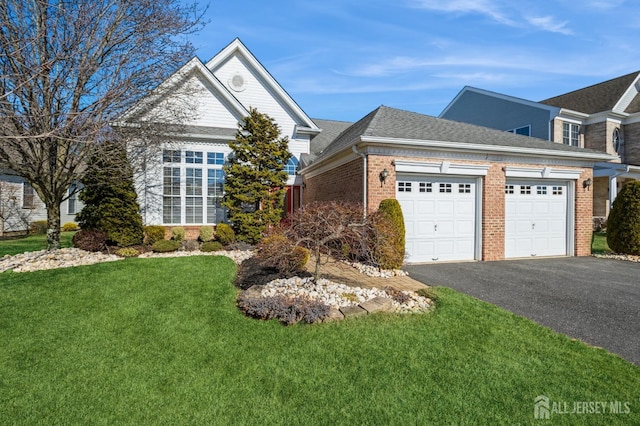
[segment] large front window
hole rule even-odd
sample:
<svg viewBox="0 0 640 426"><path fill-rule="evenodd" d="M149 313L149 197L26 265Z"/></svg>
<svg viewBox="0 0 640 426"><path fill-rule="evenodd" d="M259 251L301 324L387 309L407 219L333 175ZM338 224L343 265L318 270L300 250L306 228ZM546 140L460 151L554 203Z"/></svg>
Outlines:
<svg viewBox="0 0 640 426"><path fill-rule="evenodd" d="M163 224L215 224L225 221L225 209L221 206L223 193L224 177L222 166L224 162L225 154L220 152L184 151L184 156L180 151L172 150L165 150L163 154L164 163L163 200Z"/></svg>
<svg viewBox="0 0 640 426"><path fill-rule="evenodd" d="M579 146L579 138L580 126L577 124L565 122L563 124L563 144L573 146Z"/></svg>

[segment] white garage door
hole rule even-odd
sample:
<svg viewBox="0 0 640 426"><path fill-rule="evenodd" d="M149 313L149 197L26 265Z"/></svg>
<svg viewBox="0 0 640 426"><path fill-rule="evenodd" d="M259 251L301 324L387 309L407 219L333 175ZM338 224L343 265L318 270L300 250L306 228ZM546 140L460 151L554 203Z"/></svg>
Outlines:
<svg viewBox="0 0 640 426"><path fill-rule="evenodd" d="M567 255L567 195L568 187L566 182L557 182L553 183L537 181L508 181L505 190L505 257L511 258L518 257L544 256Z"/></svg>
<svg viewBox="0 0 640 426"><path fill-rule="evenodd" d="M476 180L471 178L437 177L398 175L397 180L396 196L402 208L406 230L406 252L408 256L407 262L425 262L449 260L473 260L475 256L476 236Z"/></svg>

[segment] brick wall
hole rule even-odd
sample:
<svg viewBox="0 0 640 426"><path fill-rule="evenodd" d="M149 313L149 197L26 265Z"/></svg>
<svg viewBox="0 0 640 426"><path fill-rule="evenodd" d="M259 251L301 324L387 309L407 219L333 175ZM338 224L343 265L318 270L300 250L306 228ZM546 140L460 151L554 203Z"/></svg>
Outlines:
<svg viewBox="0 0 640 426"><path fill-rule="evenodd" d="M601 122L584 126L584 147L590 149L606 152L607 148L607 122Z"/></svg>
<svg viewBox="0 0 640 426"><path fill-rule="evenodd" d="M575 256L587 256L591 255L591 245L593 229L593 185L589 188L583 188L583 182L588 179L593 179L592 169L585 169L576 183L575 193Z"/></svg>
<svg viewBox="0 0 640 426"><path fill-rule="evenodd" d="M640 123L632 123L624 126L624 140L625 150L623 160L626 164L640 165Z"/></svg>
<svg viewBox="0 0 640 426"><path fill-rule="evenodd" d="M363 199L363 161L360 157L354 160L333 169L310 178L305 179L305 186L303 190L303 204L314 202L329 201L346 201L362 203Z"/></svg>
<svg viewBox="0 0 640 426"><path fill-rule="evenodd" d="M483 206L482 241L482 260L488 261L504 259L505 243L505 189L506 178L502 164L494 164L489 169L483 181L482 208Z"/></svg>
<svg viewBox="0 0 640 426"><path fill-rule="evenodd" d="M379 205L382 200L390 198L395 198L396 175L392 157L384 156L369 155L367 158L368 176L367 182L368 188L368 194L367 209L369 213L377 211ZM380 173L386 169L389 175L383 183L380 179Z"/></svg>

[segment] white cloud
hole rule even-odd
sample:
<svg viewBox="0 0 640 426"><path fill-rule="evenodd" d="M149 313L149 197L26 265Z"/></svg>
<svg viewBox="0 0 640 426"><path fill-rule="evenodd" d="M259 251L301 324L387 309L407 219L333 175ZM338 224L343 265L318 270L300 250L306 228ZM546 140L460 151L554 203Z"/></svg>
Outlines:
<svg viewBox="0 0 640 426"><path fill-rule="evenodd" d="M515 23L503 13L500 6L490 0L452 0L448 1L436 0L418 0L416 6L419 8L452 13L475 13L487 16L502 24L511 25L515 25Z"/></svg>
<svg viewBox="0 0 640 426"><path fill-rule="evenodd" d="M568 21L557 22L554 17L550 16L544 16L542 17L527 17L526 19L528 23L542 30L567 35L571 35L574 33L567 27Z"/></svg>

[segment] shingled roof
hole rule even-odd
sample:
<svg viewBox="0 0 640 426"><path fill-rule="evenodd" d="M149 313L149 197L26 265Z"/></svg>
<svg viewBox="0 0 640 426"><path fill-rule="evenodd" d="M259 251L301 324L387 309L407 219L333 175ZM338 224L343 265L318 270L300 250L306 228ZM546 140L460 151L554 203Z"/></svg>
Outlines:
<svg viewBox="0 0 640 426"><path fill-rule="evenodd" d="M421 141L434 141L459 143L462 148L466 144L509 147L529 149L533 152L543 149L549 151L584 153L588 152L602 154L601 152L555 143L549 141L470 124L453 121L383 106L376 109L341 133L327 148L318 155L318 161L349 148L362 139L379 137L400 140L416 140L416 146L420 146Z"/></svg>
<svg viewBox="0 0 640 426"><path fill-rule="evenodd" d="M611 111L626 91L633 83L640 73L640 70L626 75L568 93L541 101L544 104L567 109L579 112L590 114L606 111Z"/></svg>

